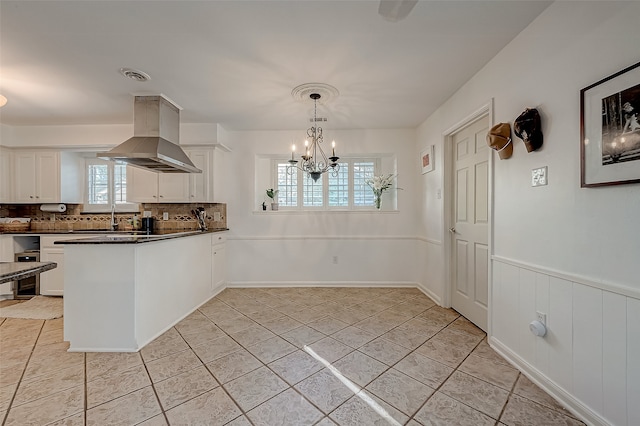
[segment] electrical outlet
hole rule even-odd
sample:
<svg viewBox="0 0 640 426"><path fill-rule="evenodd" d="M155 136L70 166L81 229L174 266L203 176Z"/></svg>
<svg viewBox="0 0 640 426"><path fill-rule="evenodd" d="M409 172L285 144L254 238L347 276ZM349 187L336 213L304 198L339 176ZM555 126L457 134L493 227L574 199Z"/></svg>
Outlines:
<svg viewBox="0 0 640 426"><path fill-rule="evenodd" d="M531 182L531 186L535 187L538 186L542 186L547 185L547 166L546 166L538 168L532 170Z"/></svg>
<svg viewBox="0 0 640 426"><path fill-rule="evenodd" d="M221 213L216 211L213 215L214 221L220 221L221 219Z"/></svg>
<svg viewBox="0 0 640 426"><path fill-rule="evenodd" d="M538 311L536 313L536 319L544 325L546 326L546 314Z"/></svg>
<svg viewBox="0 0 640 426"><path fill-rule="evenodd" d="M338 256L333 256L332 261L333 264L338 264Z"/></svg>
<svg viewBox="0 0 640 426"><path fill-rule="evenodd" d="M169 220L169 213L167 212L163 212L162 219L166 221L167 220Z"/></svg>

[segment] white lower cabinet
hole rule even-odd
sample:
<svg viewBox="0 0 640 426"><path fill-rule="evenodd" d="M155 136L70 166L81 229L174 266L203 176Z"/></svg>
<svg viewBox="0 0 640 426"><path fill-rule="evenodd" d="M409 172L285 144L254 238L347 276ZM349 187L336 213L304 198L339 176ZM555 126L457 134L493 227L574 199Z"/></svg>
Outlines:
<svg viewBox="0 0 640 426"><path fill-rule="evenodd" d="M50 261L57 263L57 267L40 275L40 294L48 296L63 296L64 290L64 245L54 245L54 241L59 241L93 237L98 235L91 235L84 234L80 235L59 235L55 236L49 235L40 237L40 258L41 262Z"/></svg>
<svg viewBox="0 0 640 426"><path fill-rule="evenodd" d="M217 292L226 286L226 233L214 233L212 236L212 254L213 258L212 267L212 291Z"/></svg>
<svg viewBox="0 0 640 426"><path fill-rule="evenodd" d="M13 237L8 235L0 235L0 262L14 262L13 245ZM13 286L14 282L13 281L0 284L0 299L10 298L13 297Z"/></svg>

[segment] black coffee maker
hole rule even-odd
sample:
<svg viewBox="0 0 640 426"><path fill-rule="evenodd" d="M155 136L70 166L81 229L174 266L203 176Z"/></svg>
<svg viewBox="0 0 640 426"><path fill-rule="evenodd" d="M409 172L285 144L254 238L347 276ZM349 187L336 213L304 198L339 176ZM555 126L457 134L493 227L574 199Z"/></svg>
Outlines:
<svg viewBox="0 0 640 426"><path fill-rule="evenodd" d="M154 226L154 218L150 217L143 217L141 220L141 231L145 233L146 234L153 234Z"/></svg>

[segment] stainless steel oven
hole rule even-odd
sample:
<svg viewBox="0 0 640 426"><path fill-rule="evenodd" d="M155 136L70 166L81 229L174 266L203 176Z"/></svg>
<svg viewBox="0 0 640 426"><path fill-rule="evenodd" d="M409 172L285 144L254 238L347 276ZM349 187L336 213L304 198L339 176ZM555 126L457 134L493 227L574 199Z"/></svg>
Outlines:
<svg viewBox="0 0 640 426"><path fill-rule="evenodd" d="M36 275L16 281L14 285L13 292L14 299L29 299L40 293L40 277L38 273ZM37 251L27 251L29 252L15 253L15 262L40 262L40 253Z"/></svg>

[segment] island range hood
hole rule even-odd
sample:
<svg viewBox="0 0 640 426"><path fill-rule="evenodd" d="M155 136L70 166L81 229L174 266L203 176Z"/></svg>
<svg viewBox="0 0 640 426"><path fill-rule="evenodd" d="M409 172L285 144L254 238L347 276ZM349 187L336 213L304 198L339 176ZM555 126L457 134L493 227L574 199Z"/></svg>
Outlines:
<svg viewBox="0 0 640 426"><path fill-rule="evenodd" d="M134 105L134 136L109 151L97 153L97 157L126 163L132 166L160 173L201 173L202 171L196 167L178 144L179 140L179 108L162 95L155 96L135 96Z"/></svg>

